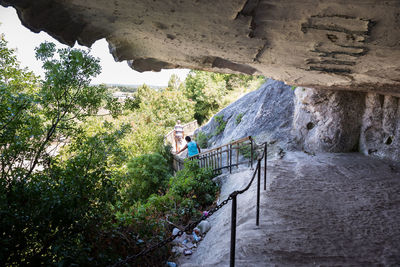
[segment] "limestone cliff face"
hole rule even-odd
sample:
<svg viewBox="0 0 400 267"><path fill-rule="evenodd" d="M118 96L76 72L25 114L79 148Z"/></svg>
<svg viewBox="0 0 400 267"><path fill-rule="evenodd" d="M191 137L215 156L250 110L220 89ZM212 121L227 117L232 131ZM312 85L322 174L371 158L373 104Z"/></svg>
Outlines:
<svg viewBox="0 0 400 267"><path fill-rule="evenodd" d="M366 154L376 155L382 157L388 156L393 159L400 160L400 99L396 97L379 95L370 93L365 96L365 111L363 115L360 139L360 148L363 153Z"/></svg>
<svg viewBox="0 0 400 267"><path fill-rule="evenodd" d="M131 67L140 71L154 70L158 71L162 68L189 68L227 72L238 72L250 74L263 74L268 77L284 81L288 84L321 89L357 90L395 95L400 96L400 0L343 0L337 1L315 0L300 1L292 0L218 0L210 1L188 0L116 0L112 1L62 0L0 0L1 5L15 7L23 24L34 32L45 31L60 41L71 45L76 41L84 45L89 46L98 39L106 38L110 45L110 51L116 60L127 60Z"/></svg>
<svg viewBox="0 0 400 267"><path fill-rule="evenodd" d="M308 151L323 152L342 152L359 151L367 155L371 155L383 158L389 158L395 160L400 160L400 102L398 97L388 96L371 93L361 93L337 91L331 91L297 88L295 96L295 110L292 134L298 144L304 149Z"/></svg>
<svg viewBox="0 0 400 267"><path fill-rule="evenodd" d="M301 150L312 153L321 152L345 152L360 151L365 154L385 158L400 160L400 98L369 93L321 90L297 87L293 93L290 86L270 79L258 90L248 94L218 113L217 116L222 116L227 123L223 132L215 136L218 125L214 116L207 125L198 130L210 135L209 144L211 148L248 135L254 136L257 142L263 142L267 141L282 149L295 150ZM237 119L240 114L244 115L238 124Z"/></svg>
<svg viewBox="0 0 400 267"><path fill-rule="evenodd" d="M365 106L364 99L366 94L354 92L317 90L305 88L297 88L295 94L294 103L295 101L295 111L292 131L293 137L300 146L300 148L306 151L348 152L353 151L358 151L358 144L362 122L362 116Z"/></svg>
<svg viewBox="0 0 400 267"><path fill-rule="evenodd" d="M281 82L270 79L257 90L247 94L221 111L209 121L209 123L200 128L196 133L200 131L210 136L208 143L210 147L215 147L246 136L253 136L258 144L266 141L274 143L279 146L286 149L290 148L293 140L291 133L294 110L294 92L291 87ZM226 123L226 127L222 133L216 135L219 124L214 117L221 116Z"/></svg>

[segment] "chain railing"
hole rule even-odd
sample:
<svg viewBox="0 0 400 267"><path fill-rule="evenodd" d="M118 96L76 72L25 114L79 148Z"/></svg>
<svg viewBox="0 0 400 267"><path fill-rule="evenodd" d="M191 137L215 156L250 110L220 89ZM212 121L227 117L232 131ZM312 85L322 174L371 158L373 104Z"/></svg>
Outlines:
<svg viewBox="0 0 400 267"><path fill-rule="evenodd" d="M257 174L257 186L256 209L256 226L259 226L259 221L261 177L261 163L264 158L264 190L266 190L267 160L267 142L260 145L255 144L250 136L249 136L247 140L251 140L251 167L255 150L262 150L257 159L257 165L247 186L241 190L234 191L224 200L218 205L210 210L199 219L196 221L189 224L182 230L162 241L144 250L137 254L126 257L126 258L115 263L112 267L120 266L134 262L137 259L148 254L153 251L166 245L184 233L191 233L200 222L208 218L224 206L232 199L231 228L230 257L230 267L234 267L235 265L236 230L237 212L237 196L247 191L251 186ZM232 149L232 144L241 143L243 139L230 143L230 149ZM231 161L229 167L232 172L232 166L238 166L238 164L232 164ZM207 154L208 151L201 154L210 156L211 158L212 154ZM232 153L232 151L228 153Z"/></svg>

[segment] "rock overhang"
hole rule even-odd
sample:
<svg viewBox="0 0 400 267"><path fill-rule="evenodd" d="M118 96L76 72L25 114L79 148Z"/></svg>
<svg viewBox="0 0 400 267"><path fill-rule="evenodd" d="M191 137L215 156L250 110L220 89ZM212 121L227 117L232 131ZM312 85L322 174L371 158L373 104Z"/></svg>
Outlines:
<svg viewBox="0 0 400 267"><path fill-rule="evenodd" d="M158 71L163 68L189 68L230 73L261 74L293 85L325 89L364 91L387 94L400 95L400 0L363 0L333 1L311 0L298 1L290 0L217 0L213 1L187 0L116 0L112 1L62 0L38 0L34 1L22 0L0 0L2 6L14 6L23 24L34 32L45 31L63 43L72 45L76 42L89 47L98 39L106 38L109 43L110 51L117 61L127 60L131 67L139 71Z"/></svg>

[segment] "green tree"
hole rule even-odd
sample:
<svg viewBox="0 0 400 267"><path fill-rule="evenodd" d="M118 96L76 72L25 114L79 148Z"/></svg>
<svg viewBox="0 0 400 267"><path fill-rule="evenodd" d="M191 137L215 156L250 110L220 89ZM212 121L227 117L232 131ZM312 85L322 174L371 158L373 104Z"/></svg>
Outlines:
<svg viewBox="0 0 400 267"><path fill-rule="evenodd" d="M225 81L221 74L205 72L201 71L191 71L187 77L184 90L186 97L194 101L195 105L194 109L195 109L194 117L200 124L207 119L220 107L221 103L222 97L226 92Z"/></svg>
<svg viewBox="0 0 400 267"><path fill-rule="evenodd" d="M164 194L168 184L169 177L171 176L171 169L166 159L158 153L154 153L152 154L147 154L141 155L132 159L128 162L128 171L126 179L126 185L122 186L127 190L122 194L128 198L127 203L132 203L132 200L147 199L152 194L160 192Z"/></svg>
<svg viewBox="0 0 400 267"><path fill-rule="evenodd" d="M194 116L200 124L207 120L219 110L225 107L237 99L242 95L256 89L264 82L264 78L260 76L252 76L240 74L224 74L193 70L188 75L185 82L184 94L188 99L192 99L195 103L194 112Z"/></svg>
<svg viewBox="0 0 400 267"><path fill-rule="evenodd" d="M37 50L36 57L42 61L45 72L45 79L41 84L33 74L21 68L16 60L13 50L8 48L3 36L0 41L0 142L1 168L0 191L0 232L2 236L0 243L0 262L4 265L77 265L96 265L103 264L114 257L106 249L94 250L102 231L109 228L112 217L111 206L116 201L115 166L124 155L119 142L128 131L129 127L118 129L111 127L105 132L91 136L86 136L82 122L92 115L110 98L106 89L100 86L90 86L91 78L101 71L97 60L84 51L69 48L58 50L58 58L54 58L56 50L54 44L44 43ZM51 152L60 139L69 140L69 156L65 158L52 155Z"/></svg>
<svg viewBox="0 0 400 267"><path fill-rule="evenodd" d="M29 177L38 165L43 166L48 160L49 147L62 138L66 138L76 131L79 122L96 113L108 95L107 90L100 86L90 86L91 77L100 73L100 67L97 59L90 56L87 52L75 49L62 49L58 51L59 59L54 59L55 45L51 43L43 43L36 51L36 57L42 61L45 72L45 79L38 87L34 75L19 68L18 64L12 54L3 52L2 65L6 65L2 74L0 87L2 91L0 108L2 111L0 137L0 143L2 178L19 176L23 180ZM4 39L1 44L1 50L7 51Z"/></svg>
<svg viewBox="0 0 400 267"><path fill-rule="evenodd" d="M169 81L168 82L168 87L166 87L170 90L179 90L181 86L182 83L179 78L176 74L172 74L170 77Z"/></svg>
<svg viewBox="0 0 400 267"><path fill-rule="evenodd" d="M32 153L26 148L34 146L31 138L42 134L40 127L42 123L42 119L37 113L39 109L36 104L38 99L38 79L33 74L26 69L21 68L14 54L14 50L7 48L7 43L2 35L0 37L0 139L1 167L0 174L2 180L15 176L19 176L22 171L22 167L26 164L25 160L26 156L32 157Z"/></svg>

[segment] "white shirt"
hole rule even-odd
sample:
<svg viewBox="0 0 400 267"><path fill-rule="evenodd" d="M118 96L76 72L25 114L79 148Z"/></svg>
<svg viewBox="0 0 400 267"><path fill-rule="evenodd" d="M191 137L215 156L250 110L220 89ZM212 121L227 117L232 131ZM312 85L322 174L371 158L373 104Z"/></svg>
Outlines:
<svg viewBox="0 0 400 267"><path fill-rule="evenodd" d="M183 126L179 124L178 124L174 126L175 136L177 137L183 137Z"/></svg>

